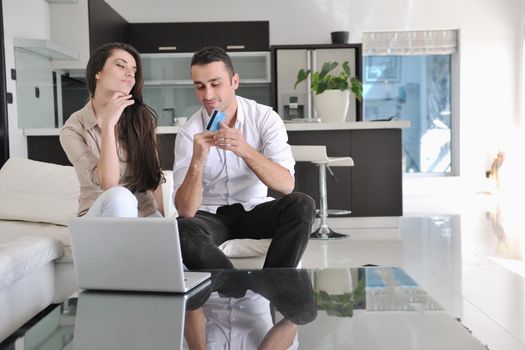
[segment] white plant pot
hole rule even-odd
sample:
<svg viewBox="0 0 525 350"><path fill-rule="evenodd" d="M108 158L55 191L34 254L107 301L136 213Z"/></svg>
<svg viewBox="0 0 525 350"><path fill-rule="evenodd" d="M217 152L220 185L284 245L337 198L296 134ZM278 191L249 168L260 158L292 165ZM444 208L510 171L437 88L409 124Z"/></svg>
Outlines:
<svg viewBox="0 0 525 350"><path fill-rule="evenodd" d="M343 91L339 90L325 90L323 93L314 95L314 103L318 116L322 122L345 122L349 104L350 94L348 90Z"/></svg>
<svg viewBox="0 0 525 350"><path fill-rule="evenodd" d="M315 280L316 290L322 290L326 292L331 295L340 295L353 292L353 281L351 271L349 268L344 269L340 268L338 269L329 269L325 270L315 271Z"/></svg>

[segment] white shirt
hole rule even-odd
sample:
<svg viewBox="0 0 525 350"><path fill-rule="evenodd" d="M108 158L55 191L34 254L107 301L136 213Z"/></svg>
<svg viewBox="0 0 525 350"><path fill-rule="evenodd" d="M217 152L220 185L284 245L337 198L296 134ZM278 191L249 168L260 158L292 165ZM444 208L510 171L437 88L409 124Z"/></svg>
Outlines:
<svg viewBox="0 0 525 350"><path fill-rule="evenodd" d="M223 150L213 146L210 150L204 169L203 180L203 203L199 209L210 212L215 213L218 207L238 203L242 204L245 210L249 211L258 204L272 200L268 195L268 189L242 159L230 151ZM234 127L242 132L246 142L268 159L273 161L287 169L293 176L295 162L292 155L283 121L271 107L259 104L254 101L237 96L237 117ZM189 120L179 131L176 137L173 176L175 194L185 178L193 154L193 139L195 134L203 132L209 119L207 112L203 108L192 116Z"/></svg>
<svg viewBox="0 0 525 350"><path fill-rule="evenodd" d="M203 310L206 320L206 349L211 350L219 350L228 349L232 350L253 349L258 349L262 341L273 326L274 326L270 309L270 302L260 295L248 289L244 297L238 298L220 297L217 292L213 292L203 306ZM288 350L299 349L298 333L296 332L292 343ZM184 342L184 348L188 349L186 342Z"/></svg>

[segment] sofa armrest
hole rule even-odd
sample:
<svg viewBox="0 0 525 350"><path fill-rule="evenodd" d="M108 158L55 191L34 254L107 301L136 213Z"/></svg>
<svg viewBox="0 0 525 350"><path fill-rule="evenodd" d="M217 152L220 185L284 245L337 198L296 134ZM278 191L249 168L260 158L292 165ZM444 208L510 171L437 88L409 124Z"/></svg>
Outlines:
<svg viewBox="0 0 525 350"><path fill-rule="evenodd" d="M173 200L173 172L170 170L164 170L163 172L166 182L162 185L163 201L164 207L165 217L177 217L178 215Z"/></svg>

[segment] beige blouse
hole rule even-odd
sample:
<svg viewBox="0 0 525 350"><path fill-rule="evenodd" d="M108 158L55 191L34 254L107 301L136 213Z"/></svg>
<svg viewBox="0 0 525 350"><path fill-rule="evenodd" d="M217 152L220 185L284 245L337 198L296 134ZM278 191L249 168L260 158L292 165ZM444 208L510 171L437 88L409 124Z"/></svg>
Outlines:
<svg viewBox="0 0 525 350"><path fill-rule="evenodd" d="M66 122L60 132L60 142L69 160L74 166L80 185L80 191L78 215L81 216L85 214L94 202L103 191L100 186L97 173L97 167L100 155L101 139L101 130L97 123L92 104L90 100L82 109L74 113ZM154 213L157 209L157 204L152 191L149 190L141 193L135 193L138 203L138 212L141 217L148 216ZM117 150L119 159L120 177L119 184L123 185L121 181L125 178L127 171L126 154L126 150L117 143Z"/></svg>

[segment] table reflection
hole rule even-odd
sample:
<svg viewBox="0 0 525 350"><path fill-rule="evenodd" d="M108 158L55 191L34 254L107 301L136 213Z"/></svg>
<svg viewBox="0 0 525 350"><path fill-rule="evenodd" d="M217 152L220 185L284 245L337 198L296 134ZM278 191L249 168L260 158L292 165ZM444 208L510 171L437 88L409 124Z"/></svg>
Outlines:
<svg viewBox="0 0 525 350"><path fill-rule="evenodd" d="M317 311L312 283L307 270L282 269L277 270L242 271L230 270L212 272L211 282L187 294L149 293L116 293L85 291L79 294L74 336L73 349L178 349L294 349L298 347L297 325L303 325L316 319ZM278 321L275 317L276 314L282 315Z"/></svg>
<svg viewBox="0 0 525 350"><path fill-rule="evenodd" d="M240 271L232 270L213 274L209 292L189 301L186 316L185 336L186 346L191 349L296 349L298 345L297 326L311 322L316 318L317 310L311 281L307 270L281 270ZM279 320L275 319L275 310L283 317Z"/></svg>
<svg viewBox="0 0 525 350"><path fill-rule="evenodd" d="M373 349L478 350L484 348L465 328L447 313L401 269L388 267L300 270L290 269L273 269L253 271L232 270L214 271L209 282L188 294L83 292L79 294L75 317L74 308L62 309L60 323L74 326L73 349L229 349ZM33 349L63 349L44 342L45 346ZM24 337L31 341L29 331Z"/></svg>

